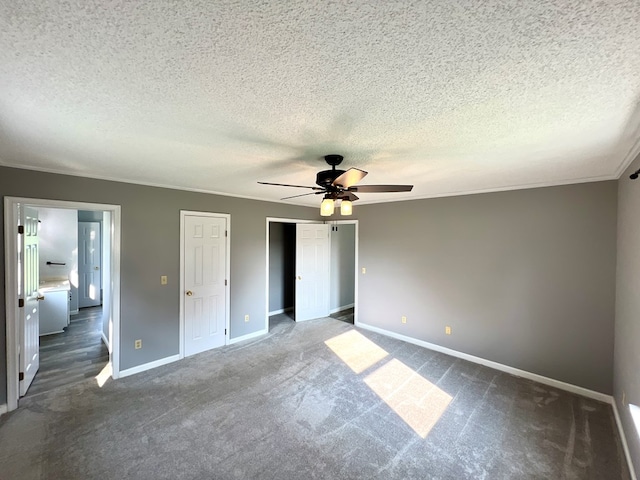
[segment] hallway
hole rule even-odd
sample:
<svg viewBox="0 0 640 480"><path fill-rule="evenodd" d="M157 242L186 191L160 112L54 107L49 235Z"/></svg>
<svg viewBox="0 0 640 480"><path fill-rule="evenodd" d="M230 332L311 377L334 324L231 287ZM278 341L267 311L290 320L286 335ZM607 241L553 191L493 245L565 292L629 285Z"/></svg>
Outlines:
<svg viewBox="0 0 640 480"><path fill-rule="evenodd" d="M71 317L71 322L64 332L40 337L40 364L39 369L32 384L27 392L28 397L43 393L64 385L72 384L90 377L95 377L104 367L108 363L109 357L108 350L101 337L102 321L102 306L81 309L79 313Z"/></svg>

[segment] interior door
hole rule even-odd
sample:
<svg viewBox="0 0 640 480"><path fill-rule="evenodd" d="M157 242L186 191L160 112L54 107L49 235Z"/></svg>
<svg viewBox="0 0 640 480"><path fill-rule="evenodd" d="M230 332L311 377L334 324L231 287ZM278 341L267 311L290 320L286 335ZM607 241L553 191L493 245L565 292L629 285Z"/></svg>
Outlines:
<svg viewBox="0 0 640 480"><path fill-rule="evenodd" d="M296 273L295 296L295 321L301 321L329 316L329 226L325 224L296 224Z"/></svg>
<svg viewBox="0 0 640 480"><path fill-rule="evenodd" d="M19 383L20 397L25 395L35 376L39 367L39 300L44 299L38 294L39 280L38 224L38 210L28 207L22 207L20 224L23 228L23 233L19 235L19 261L22 280L19 284L23 287L21 297L24 301L24 305L20 310L21 314L20 337L20 353L19 357L20 379Z"/></svg>
<svg viewBox="0 0 640 480"><path fill-rule="evenodd" d="M101 290L102 286L101 259L101 245L100 222L78 222L78 273L79 277L78 296L78 306L81 308L101 305Z"/></svg>
<svg viewBox="0 0 640 480"><path fill-rule="evenodd" d="M183 260L184 296L184 348L185 356L193 355L225 344L226 336L225 328L226 322L226 229L226 218L208 216L186 215L184 219L183 243L184 247Z"/></svg>

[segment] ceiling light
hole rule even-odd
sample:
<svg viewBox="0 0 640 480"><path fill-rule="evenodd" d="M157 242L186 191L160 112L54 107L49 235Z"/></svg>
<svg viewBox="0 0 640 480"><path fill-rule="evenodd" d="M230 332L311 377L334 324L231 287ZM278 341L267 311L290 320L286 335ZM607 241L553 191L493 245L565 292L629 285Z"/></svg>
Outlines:
<svg viewBox="0 0 640 480"><path fill-rule="evenodd" d="M321 216L331 216L334 212L334 202L333 198L325 197L322 202L320 208Z"/></svg>
<svg viewBox="0 0 640 480"><path fill-rule="evenodd" d="M341 215L346 216L352 215L352 202L349 200L342 199L340 207L340 211Z"/></svg>

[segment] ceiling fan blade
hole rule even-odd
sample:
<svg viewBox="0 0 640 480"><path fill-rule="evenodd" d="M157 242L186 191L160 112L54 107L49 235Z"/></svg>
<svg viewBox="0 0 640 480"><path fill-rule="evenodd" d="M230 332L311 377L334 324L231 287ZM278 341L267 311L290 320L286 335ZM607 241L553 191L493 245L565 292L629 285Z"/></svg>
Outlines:
<svg viewBox="0 0 640 480"><path fill-rule="evenodd" d="M412 190L413 185L361 185L357 186L349 187L349 191L355 192L366 193L380 193L403 192L408 192Z"/></svg>
<svg viewBox="0 0 640 480"><path fill-rule="evenodd" d="M339 198L343 200L355 201L359 199L355 194L349 191L344 191L341 193Z"/></svg>
<svg viewBox="0 0 640 480"><path fill-rule="evenodd" d="M321 192L313 192L297 195L290 196L282 198L279 200L284 200L294 198L311 195L315 195L324 193L323 191Z"/></svg>
<svg viewBox="0 0 640 480"><path fill-rule="evenodd" d="M257 182L257 183L265 185L281 186L290 187L303 188L307 188L315 190L324 190L323 188L310 186L295 185L289 184L274 183L266 182Z"/></svg>
<svg viewBox="0 0 640 480"><path fill-rule="evenodd" d="M335 179L332 183L333 186L340 186L346 189L353 185L357 183L368 174L368 172L355 168L351 168L346 171Z"/></svg>

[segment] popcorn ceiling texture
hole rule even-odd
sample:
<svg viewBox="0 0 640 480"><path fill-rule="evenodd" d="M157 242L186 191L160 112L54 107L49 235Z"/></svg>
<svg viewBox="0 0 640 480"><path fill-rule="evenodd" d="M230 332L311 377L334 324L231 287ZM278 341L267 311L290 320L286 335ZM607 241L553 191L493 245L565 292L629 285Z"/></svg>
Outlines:
<svg viewBox="0 0 640 480"><path fill-rule="evenodd" d="M640 132L640 1L451 1L382 2L276 1L106 1L0 0L0 164L276 200L298 190L257 185L256 180L312 185L317 171L326 166L320 157L331 152L345 155L345 167L356 166L371 172L362 183L415 183L412 194L362 194L361 203L613 178L637 155ZM315 195L290 200L294 203L316 205L319 199Z"/></svg>

